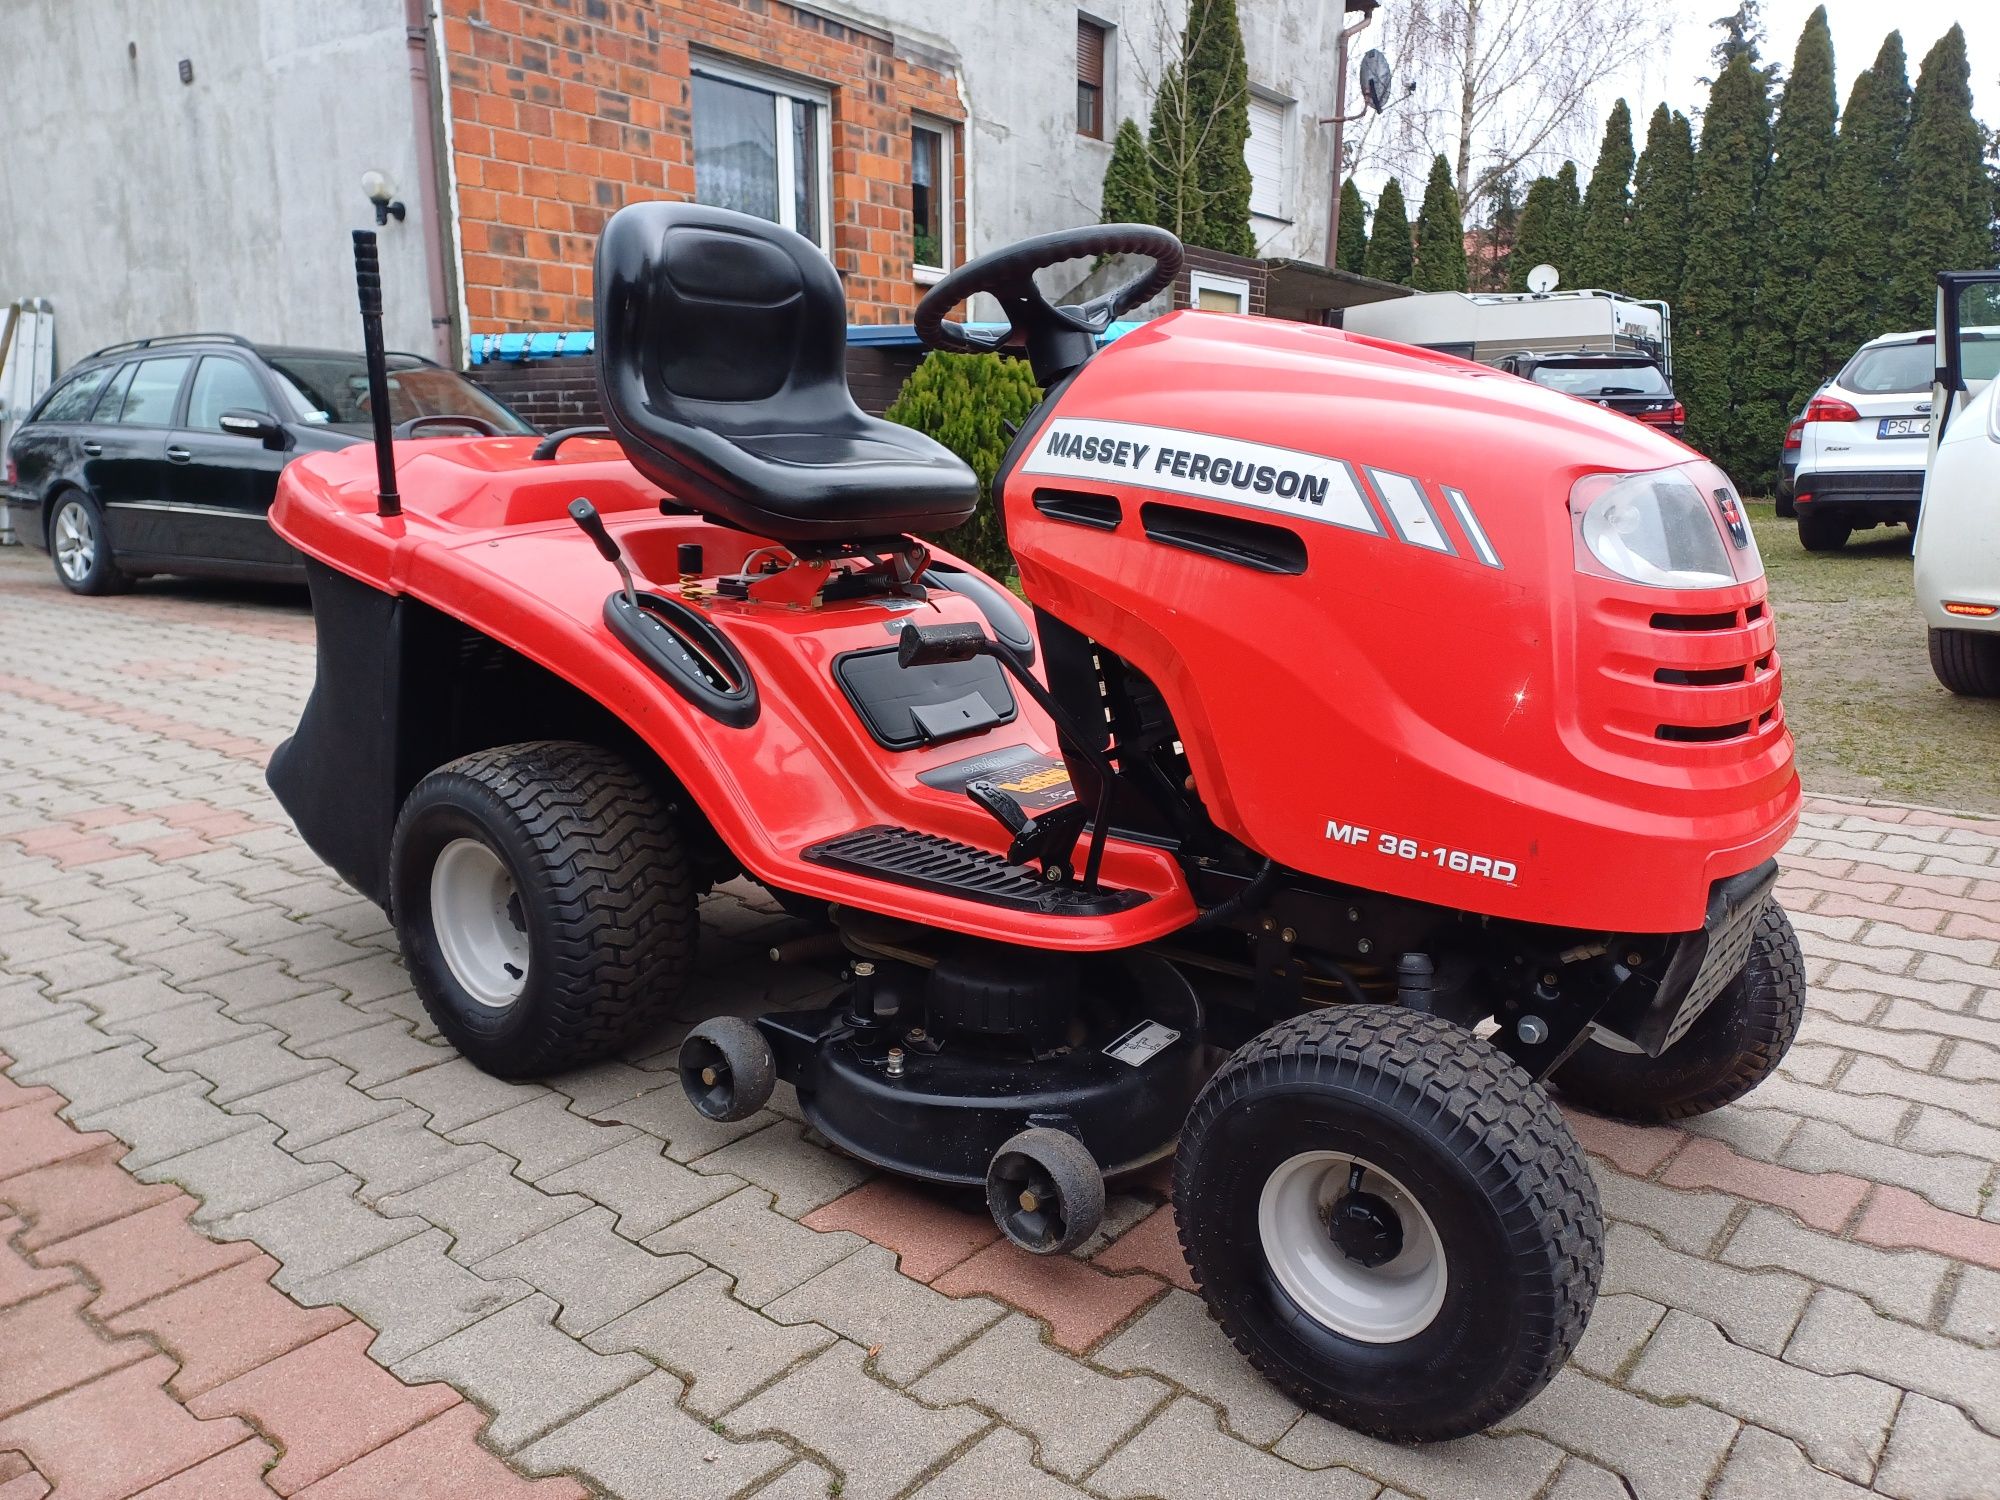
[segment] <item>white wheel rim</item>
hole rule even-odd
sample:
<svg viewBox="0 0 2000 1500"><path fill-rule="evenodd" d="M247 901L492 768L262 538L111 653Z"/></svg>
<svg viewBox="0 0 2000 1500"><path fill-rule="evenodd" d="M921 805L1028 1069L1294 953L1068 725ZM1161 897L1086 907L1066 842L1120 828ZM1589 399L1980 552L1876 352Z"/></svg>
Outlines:
<svg viewBox="0 0 2000 1500"><path fill-rule="evenodd" d="M516 885L503 859L483 841L460 837L447 844L435 860L430 882L432 923L441 953L454 979L478 1004L498 1010L519 1000L526 986L530 945Z"/></svg>
<svg viewBox="0 0 2000 1500"><path fill-rule="evenodd" d="M1315 1151L1297 1154L1278 1166L1267 1179L1259 1204L1259 1229L1265 1256L1283 1288L1311 1318L1337 1333L1364 1343L1387 1344L1411 1339L1430 1325L1443 1305L1448 1283L1446 1259L1440 1238L1427 1212L1399 1181L1364 1159L1336 1152ZM1347 1257L1332 1238L1327 1213L1345 1194L1353 1166L1363 1168L1362 1191L1383 1198L1400 1221L1404 1243L1396 1257L1373 1269Z"/></svg>
<svg viewBox="0 0 2000 1500"><path fill-rule="evenodd" d="M94 564L97 541L90 514L82 505L72 501L65 504L58 513L55 522L55 548L57 563L66 578L73 582L81 582L88 576Z"/></svg>

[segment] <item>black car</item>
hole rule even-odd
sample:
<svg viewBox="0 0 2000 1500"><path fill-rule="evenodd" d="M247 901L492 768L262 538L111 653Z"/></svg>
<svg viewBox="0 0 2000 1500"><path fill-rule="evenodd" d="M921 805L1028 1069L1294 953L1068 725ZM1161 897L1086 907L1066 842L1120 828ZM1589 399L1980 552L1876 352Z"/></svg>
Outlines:
<svg viewBox="0 0 2000 1500"><path fill-rule="evenodd" d="M1679 439L1685 432L1686 415L1660 365L1643 354L1577 353L1516 354L1499 359L1497 367L1507 372L1622 413Z"/></svg>
<svg viewBox="0 0 2000 1500"><path fill-rule="evenodd" d="M363 357L346 352L256 345L230 335L202 334L142 339L103 348L71 368L26 417L8 446L1 497L22 540L52 554L60 581L75 593L114 592L139 575L166 573L302 580L302 559L270 527L267 517L282 467L299 454L348 446L371 435ZM510 435L534 432L519 416L454 372L415 355L389 355L392 411L399 436Z"/></svg>

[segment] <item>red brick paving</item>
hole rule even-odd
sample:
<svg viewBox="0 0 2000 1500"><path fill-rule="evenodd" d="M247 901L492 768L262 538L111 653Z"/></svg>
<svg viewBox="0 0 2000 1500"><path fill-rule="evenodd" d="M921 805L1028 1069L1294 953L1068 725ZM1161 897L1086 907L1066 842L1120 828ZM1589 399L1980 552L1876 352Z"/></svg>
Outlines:
<svg viewBox="0 0 2000 1500"><path fill-rule="evenodd" d="M1808 1172L1757 1161L1739 1155L1720 1141L1695 1137L1668 1166L1659 1181L1673 1187L1714 1189L1787 1209L1807 1225L1837 1234L1858 1206L1871 1184L1861 1179L1834 1172Z"/></svg>
<svg viewBox="0 0 2000 1500"><path fill-rule="evenodd" d="M805 1216L800 1222L821 1231L850 1230L897 1253L902 1274L929 1283L999 1237L990 1215L959 1210L920 1188L887 1178L877 1178Z"/></svg>
<svg viewBox="0 0 2000 1500"><path fill-rule="evenodd" d="M1112 1275L1091 1262L1064 1257L1036 1257L1001 1239L938 1277L931 1285L950 1296L991 1295L1046 1322L1054 1343L1075 1353L1091 1347L1165 1289L1163 1282L1147 1274Z"/></svg>
<svg viewBox="0 0 2000 1500"><path fill-rule="evenodd" d="M1175 1215L1170 1205L1159 1208L1119 1237L1095 1257L1094 1264L1108 1271L1139 1270L1149 1272L1191 1292L1197 1290L1179 1241Z"/></svg>
<svg viewBox="0 0 2000 1500"><path fill-rule="evenodd" d="M445 1384L406 1386L366 1355L375 1332L338 1308L303 1309L268 1284L277 1263L248 1244L217 1245L186 1224L196 1201L178 1189L142 1187L117 1164L125 1148L104 1134L82 1134L54 1116L62 1101L47 1089L25 1089L0 1077L0 1430L0 1500L232 1500L304 1493L319 1500L583 1500L583 1487L566 1477L530 1481L479 1445L487 1416Z"/></svg>
<svg viewBox="0 0 2000 1500"><path fill-rule="evenodd" d="M1940 1209L1907 1189L1885 1185L1877 1188L1855 1230L1855 1238L1884 1247L1923 1249L2000 1270L2000 1225Z"/></svg>

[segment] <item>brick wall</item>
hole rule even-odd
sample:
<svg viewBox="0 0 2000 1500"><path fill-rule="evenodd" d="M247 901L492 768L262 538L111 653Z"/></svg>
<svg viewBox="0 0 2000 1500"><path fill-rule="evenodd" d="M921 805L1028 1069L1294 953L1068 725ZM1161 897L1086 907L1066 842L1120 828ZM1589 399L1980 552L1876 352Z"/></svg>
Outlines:
<svg viewBox="0 0 2000 1500"><path fill-rule="evenodd" d="M689 51L796 76L830 93L831 257L844 282L853 321L906 321L921 289L913 279L909 131L913 111L962 125L964 113L952 75L901 55L890 37L773 0L441 0L469 332L592 327L592 256L604 221L627 201L695 197ZM964 246L963 191L958 191L955 244ZM964 182L961 127L951 181Z"/></svg>
<svg viewBox="0 0 2000 1500"><path fill-rule="evenodd" d="M467 376L511 407L545 433L567 427L603 425L604 419L594 359L572 357L538 361L499 362L470 367ZM918 347L851 346L847 352L847 374L854 399L864 411L879 416L894 400L902 384L926 352Z"/></svg>
<svg viewBox="0 0 2000 1500"><path fill-rule="evenodd" d="M1184 264L1172 290L1173 306L1178 309L1192 306L1191 273L1197 270L1248 282L1249 287L1247 313L1259 316L1266 316L1269 268L1264 260L1239 256L1190 245L1186 250Z"/></svg>

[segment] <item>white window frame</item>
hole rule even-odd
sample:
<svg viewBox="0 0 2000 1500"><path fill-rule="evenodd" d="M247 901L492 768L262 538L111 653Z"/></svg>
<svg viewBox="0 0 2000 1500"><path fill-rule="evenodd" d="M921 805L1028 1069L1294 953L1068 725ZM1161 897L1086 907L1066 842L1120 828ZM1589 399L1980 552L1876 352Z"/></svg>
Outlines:
<svg viewBox="0 0 2000 1500"><path fill-rule="evenodd" d="M1219 292L1235 296L1238 302L1236 312L1247 315L1250 311L1250 284L1247 279L1223 275L1198 269L1190 269L1188 302L1191 309L1201 310L1200 293L1204 291Z"/></svg>
<svg viewBox="0 0 2000 1500"><path fill-rule="evenodd" d="M830 254L834 213L831 165L832 108L830 92L791 75L746 66L735 61L697 52L690 57L690 73L754 89L774 97L779 216L778 223L811 239L823 252ZM806 234L796 223L796 198L798 165L795 159L793 107L802 102L820 110L816 171L821 222L818 235ZM690 114L694 108L690 86Z"/></svg>
<svg viewBox="0 0 2000 1500"><path fill-rule="evenodd" d="M1280 115L1278 130L1277 204L1274 212L1252 209L1252 216L1284 224L1292 222L1293 135L1296 101L1273 90L1252 85L1249 92L1253 100L1278 107ZM1246 153L1250 138L1246 135Z"/></svg>
<svg viewBox="0 0 2000 1500"><path fill-rule="evenodd" d="M943 264L935 266L914 262L915 227L912 223L913 278L920 284L934 284L955 266L955 215L958 187L955 170L958 128L955 123L935 117L913 113L910 128L927 130L939 136L942 144L939 163L941 183L940 245ZM914 154L912 160L912 177L914 173Z"/></svg>

